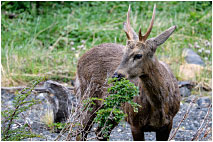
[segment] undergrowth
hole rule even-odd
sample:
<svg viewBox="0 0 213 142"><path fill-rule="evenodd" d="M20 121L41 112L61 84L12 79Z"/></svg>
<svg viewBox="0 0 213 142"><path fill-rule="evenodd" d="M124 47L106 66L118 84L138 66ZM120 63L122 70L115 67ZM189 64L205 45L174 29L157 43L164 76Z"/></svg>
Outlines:
<svg viewBox="0 0 213 142"><path fill-rule="evenodd" d="M21 116L22 113L31 108L31 106L37 103L38 103L38 101L33 99L29 100L28 101L28 96L31 95L32 91L38 83L42 81L42 79L38 80L33 83L32 87L26 88L16 94L16 95L13 102L13 108L8 108L2 111L1 112L2 119L1 120L1 125L2 123L1 130L1 140L4 141L19 141L28 138L38 137L42 137L41 135L35 134L33 133L31 129L32 129L29 123L25 122L25 124L22 124L18 123L19 118L20 119L24 119Z"/></svg>
<svg viewBox="0 0 213 142"><path fill-rule="evenodd" d="M123 120L125 116L127 116L121 109L122 105L127 102L128 103L133 107L134 111L134 112L138 112L138 107L143 107L138 104L134 102L133 101L133 97L138 95L139 93L139 89L132 83L128 80L124 79L122 79L119 81L117 81L117 78L110 78L108 82L110 85L111 83L111 87L108 88L109 96L104 99L103 108L99 110L96 112L97 116L95 117L94 122L98 123L98 127L102 129L99 131L101 131L103 135L103 137L107 137L110 130L112 130L113 126L113 124L117 124L122 120Z"/></svg>

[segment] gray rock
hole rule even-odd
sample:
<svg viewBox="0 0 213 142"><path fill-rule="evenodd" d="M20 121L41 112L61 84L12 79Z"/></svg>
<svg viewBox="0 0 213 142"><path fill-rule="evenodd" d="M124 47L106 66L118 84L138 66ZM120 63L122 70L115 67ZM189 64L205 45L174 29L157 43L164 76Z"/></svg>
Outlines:
<svg viewBox="0 0 213 142"><path fill-rule="evenodd" d="M196 129L196 128L194 124L192 124L189 126L189 130L191 130L195 131Z"/></svg>
<svg viewBox="0 0 213 142"><path fill-rule="evenodd" d="M174 139L172 140L179 141L191 141L191 140L199 127L200 127L201 123L205 116L208 110L208 107L199 107L204 103L209 105L211 103L211 99L207 97L201 97L203 98L199 98L197 102L193 103L188 115L184 121L182 123L179 130L178 130ZM34 133L44 136L40 138L24 139L26 141L53 141L56 137L59 134L55 132L51 132L49 128L44 124L41 121L41 117L44 111L45 113L48 108L52 109L46 101L48 100L44 100L34 106L29 110L25 112L24 111L25 118L17 121L15 121L23 125L25 121L28 121L31 125L31 127ZM121 122L112 132L111 134L110 141L133 141L130 126L129 124L125 122ZM189 100L182 103L181 104L180 109L176 116L174 117L173 124L173 130L176 129L179 123L182 119L188 108L189 104L193 99L193 98L199 96L197 95L192 95L186 98L182 97L186 100ZM2 104L3 108L8 101L12 100L11 98L12 94L7 94L3 92L1 92ZM156 140L155 136L156 136L155 132L146 132L145 135L145 139L150 141L154 141ZM207 137L207 139L202 139L211 141L212 134L210 133ZM93 132L89 134L88 138L94 137L95 133ZM63 138L59 139L60 141L64 140L67 135L65 133ZM72 101L76 97L74 96L73 96L68 98ZM211 121L212 117L212 116L211 112L210 110L209 118ZM208 127L212 127L212 122L210 122ZM35 95L30 95L29 97L33 98L34 96ZM182 85L187 88L185 84L189 84L187 83L186 83ZM14 125L14 128L18 127ZM75 138L71 139L75 141Z"/></svg>
<svg viewBox="0 0 213 142"><path fill-rule="evenodd" d="M200 125L198 122L199 121L194 121L194 126L198 128Z"/></svg>
<svg viewBox="0 0 213 142"><path fill-rule="evenodd" d="M191 95L185 100L188 104L189 103L195 99L197 97L195 95Z"/></svg>
<svg viewBox="0 0 213 142"><path fill-rule="evenodd" d="M182 97L189 97L191 95L191 91L186 87L182 87L178 90L180 90L180 93Z"/></svg>
<svg viewBox="0 0 213 142"><path fill-rule="evenodd" d="M208 97L202 97L198 99L197 102L198 106L202 108L204 107L208 107L211 103L211 99Z"/></svg>
<svg viewBox="0 0 213 142"><path fill-rule="evenodd" d="M190 81L178 81L178 85L181 89L181 87L186 87L191 90L195 85L196 84Z"/></svg>
<svg viewBox="0 0 213 142"><path fill-rule="evenodd" d="M205 64L203 60L202 60L200 56L191 49L185 48L183 51L183 56L184 56L187 63L191 64L195 64L203 66L205 66Z"/></svg>
<svg viewBox="0 0 213 142"><path fill-rule="evenodd" d="M46 93L41 93L37 96L36 97L36 98L42 101L44 101L46 98L45 99Z"/></svg>

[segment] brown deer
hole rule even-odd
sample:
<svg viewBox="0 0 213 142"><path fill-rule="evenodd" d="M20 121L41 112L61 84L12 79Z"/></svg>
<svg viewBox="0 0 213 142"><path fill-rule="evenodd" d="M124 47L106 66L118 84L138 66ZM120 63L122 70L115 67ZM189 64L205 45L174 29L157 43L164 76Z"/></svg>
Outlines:
<svg viewBox="0 0 213 142"><path fill-rule="evenodd" d="M108 94L106 90L107 86L106 81L108 77L114 77L121 78L123 77L129 80L139 87L140 93L138 97L134 97L134 101L143 106L136 112L134 112L133 107L126 102L122 108L127 115L126 120L131 126L132 135L134 140L144 140L144 132L148 132L152 131L156 132L156 140L168 140L170 132L172 128L173 119L179 109L180 101L180 95L177 81L170 69L166 64L158 60L155 56L156 49L167 40L177 27L173 26L154 38L147 39L153 27L156 6L154 6L152 18L148 30L143 36L140 28L138 36L130 25L130 6L127 15L127 21L124 25L124 30L128 39L126 46L110 43L97 46L91 49L82 56L78 62L75 88L76 94L82 98L93 97L105 98ZM96 101L92 111L88 111L83 121L84 130L82 134L82 140L86 140L87 135L91 127L97 109L101 107L101 101ZM107 140L107 137L98 137L99 140ZM99 127L97 133L101 136ZM87 93L85 91L89 89L90 91ZM118 124L113 124L113 129L114 127ZM110 132L108 134L109 137Z"/></svg>

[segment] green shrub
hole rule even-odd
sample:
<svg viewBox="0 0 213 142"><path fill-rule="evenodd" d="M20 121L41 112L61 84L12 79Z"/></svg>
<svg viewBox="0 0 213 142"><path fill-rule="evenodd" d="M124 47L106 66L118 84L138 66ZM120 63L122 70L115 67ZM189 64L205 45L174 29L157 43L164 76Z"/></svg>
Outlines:
<svg viewBox="0 0 213 142"><path fill-rule="evenodd" d="M112 85L112 86L108 88L108 91L110 95L104 100L104 107L101 109L96 113L97 115L94 121L99 124L97 125L102 128L101 132L102 132L104 137L106 137L109 130L112 128L113 124L114 123L118 124L121 120L123 120L126 115L120 108L125 102L127 102L133 106L135 112L139 111L138 110L138 107L142 107L140 105L134 102L133 101L133 97L138 95L139 93L139 89L132 83L128 80L124 79L119 80L121 81L117 81L116 82L117 78L110 78L108 82L108 83Z"/></svg>
<svg viewBox="0 0 213 142"><path fill-rule="evenodd" d="M21 91L18 93L16 95L14 99L13 104L14 108L5 110L1 112L2 117L3 117L1 121L2 126L1 135L1 140L4 141L18 141L22 140L26 138L41 137L40 135L34 134L30 131L29 132L30 127L29 124L25 124L17 128L13 129L11 125L15 124L16 120L21 119L20 116L21 113L27 110L33 105L39 102L33 99L29 100L27 100L28 96L32 93L32 91L34 88L41 80L39 81L35 81L32 86L33 87L26 88Z"/></svg>
<svg viewBox="0 0 213 142"><path fill-rule="evenodd" d="M65 126L66 124L65 123L61 123L57 122L58 123L53 123L48 125L48 126L51 130L53 132L58 132L58 130L62 130Z"/></svg>

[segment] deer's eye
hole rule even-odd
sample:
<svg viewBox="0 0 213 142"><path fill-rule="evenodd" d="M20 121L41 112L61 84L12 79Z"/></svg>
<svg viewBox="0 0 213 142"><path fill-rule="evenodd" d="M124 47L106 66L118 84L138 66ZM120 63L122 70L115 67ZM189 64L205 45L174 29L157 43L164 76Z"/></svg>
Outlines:
<svg viewBox="0 0 213 142"><path fill-rule="evenodd" d="M142 54L137 54L134 56L134 60L142 58Z"/></svg>

